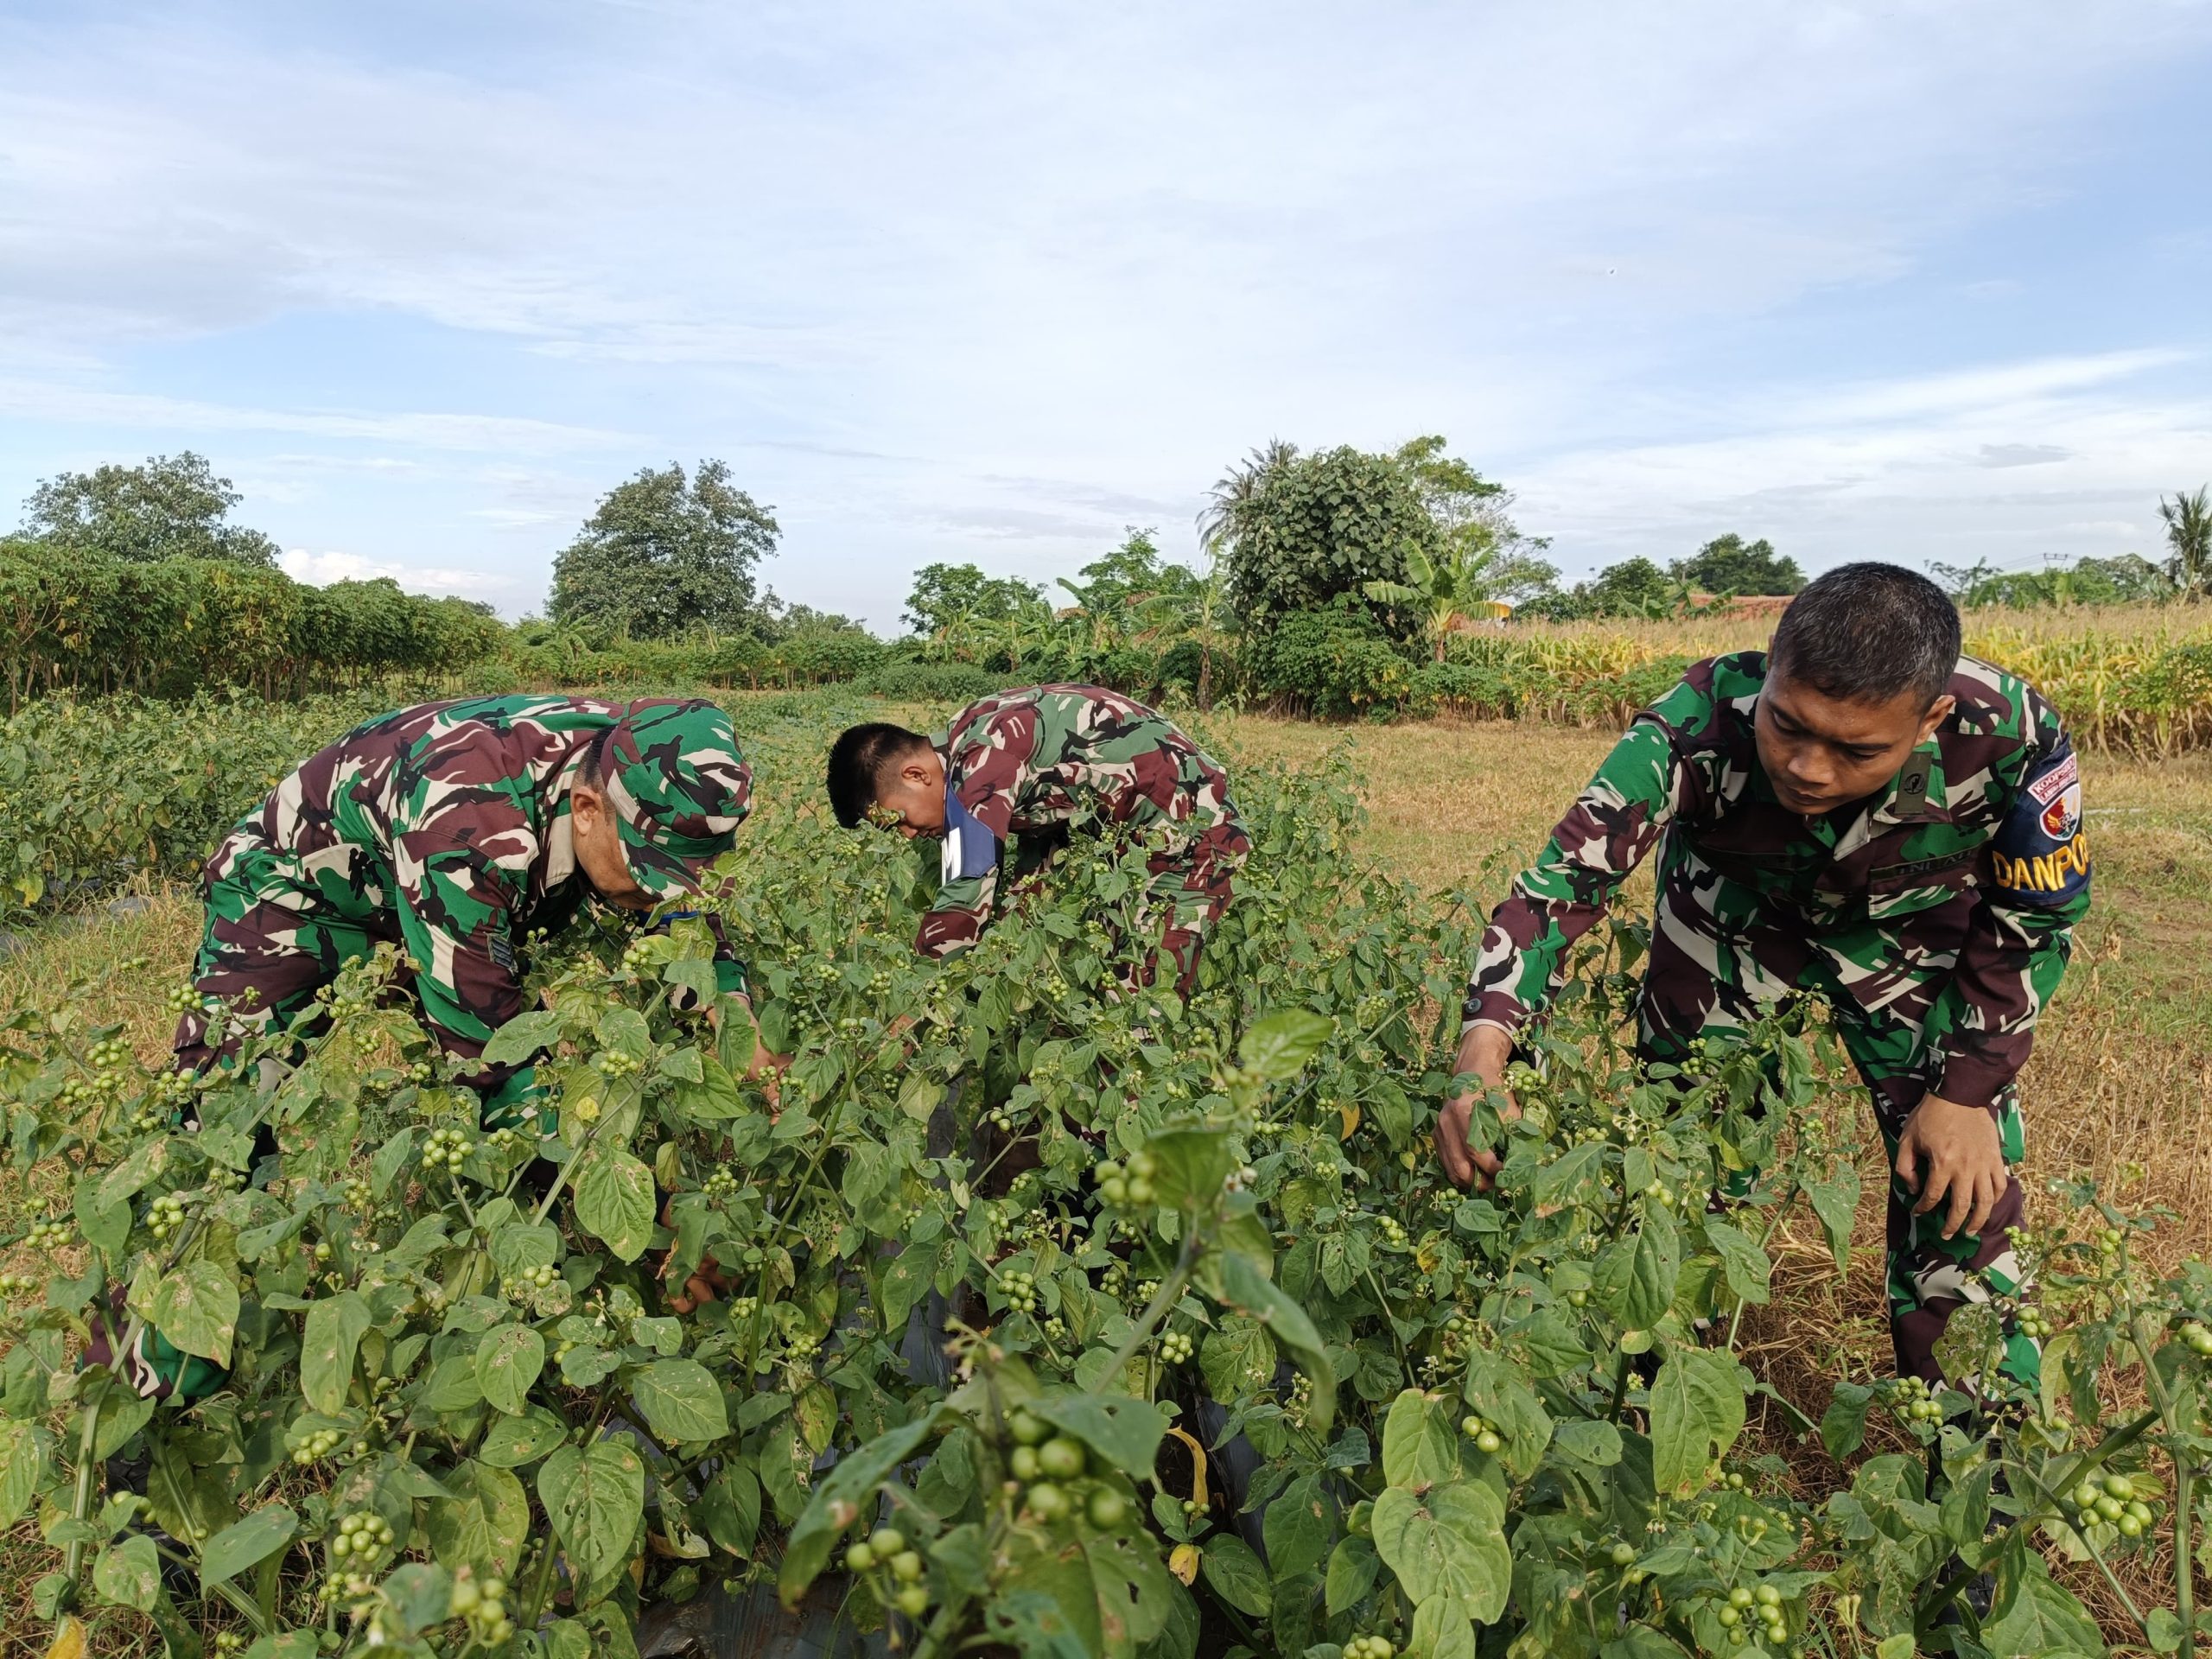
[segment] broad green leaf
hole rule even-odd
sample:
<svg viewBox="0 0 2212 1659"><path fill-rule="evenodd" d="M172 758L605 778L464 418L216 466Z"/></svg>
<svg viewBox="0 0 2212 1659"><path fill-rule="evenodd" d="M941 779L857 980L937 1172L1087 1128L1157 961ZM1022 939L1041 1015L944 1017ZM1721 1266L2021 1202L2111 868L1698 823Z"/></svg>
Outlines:
<svg viewBox="0 0 2212 1659"><path fill-rule="evenodd" d="M779 1575L779 1592L786 1608L795 1605L828 1560L844 1533L865 1513L874 1515L873 1490L929 1438L934 1420L925 1416L880 1436L846 1456L823 1478L791 1532Z"/></svg>
<svg viewBox="0 0 2212 1659"><path fill-rule="evenodd" d="M1382 1465L1385 1480L1393 1486L1421 1490L1455 1479L1460 1472L1459 1439L1452 1400L1447 1395L1407 1389L1397 1396L1386 1416L1382 1438Z"/></svg>
<svg viewBox="0 0 2212 1659"><path fill-rule="evenodd" d="M212 1262L200 1258L162 1277L153 1295L149 1319L170 1344L188 1353L207 1357L227 1368L240 1307L238 1290L231 1273Z"/></svg>
<svg viewBox="0 0 2212 1659"><path fill-rule="evenodd" d="M1372 1588L1380 1571L1380 1561L1369 1538L1349 1536L1338 1541L1331 1554L1325 1580L1326 1612L1333 1618L1363 1599Z"/></svg>
<svg viewBox="0 0 2212 1659"><path fill-rule="evenodd" d="M359 1294L350 1289L316 1300L308 1313L302 1341L301 1380L302 1393L309 1406L320 1412L334 1414L345 1409L359 1342L373 1321L368 1304Z"/></svg>
<svg viewBox="0 0 2212 1659"><path fill-rule="evenodd" d="M645 1016L637 1010L620 1004L607 1007L601 1015L596 1033L602 1046L641 1061L651 1058L655 1046Z"/></svg>
<svg viewBox="0 0 2212 1659"><path fill-rule="evenodd" d="M1268 1014L1254 1021L1239 1041L1238 1054L1241 1063L1249 1070L1270 1081L1286 1078L1300 1071L1333 1033L1333 1022L1309 1011L1292 1009Z"/></svg>
<svg viewBox="0 0 2212 1659"><path fill-rule="evenodd" d="M665 1443L702 1442L721 1439L730 1432L721 1391L707 1367L692 1359L660 1359L640 1369L630 1380L632 1398L654 1435Z"/></svg>
<svg viewBox="0 0 2212 1659"><path fill-rule="evenodd" d="M0 1421L0 1528L12 1526L29 1507L47 1473L48 1454L45 1440L35 1425L19 1421Z"/></svg>
<svg viewBox="0 0 2212 1659"><path fill-rule="evenodd" d="M1597 1179L1603 1171L1607 1148L1605 1144L1593 1142L1580 1145L1564 1153L1540 1172L1531 1186L1531 1196L1539 1213L1548 1213L1569 1203L1584 1185Z"/></svg>
<svg viewBox="0 0 2212 1659"><path fill-rule="evenodd" d="M622 1439L599 1440L585 1450L565 1446L547 1459L537 1477L537 1491L557 1538L582 1577L594 1586L608 1580L630 1558L632 1541L643 1511L645 1467L636 1448Z"/></svg>
<svg viewBox="0 0 2212 1659"><path fill-rule="evenodd" d="M1808 1182L1805 1192L1820 1222L1839 1273L1847 1270L1856 1209L1860 1193L1860 1179L1855 1168L1840 1162L1829 1179Z"/></svg>
<svg viewBox="0 0 2212 1659"><path fill-rule="evenodd" d="M1236 1163L1226 1129L1207 1127L1169 1128L1154 1135L1146 1144L1159 1166L1154 1183L1160 1204L1173 1210L1193 1204L1211 1205L1219 1194Z"/></svg>
<svg viewBox="0 0 2212 1659"><path fill-rule="evenodd" d="M1840 1460L1859 1448L1864 1440L1866 1422L1874 1391L1868 1386L1845 1382L1837 1383L1830 1403L1820 1422L1820 1433L1824 1446L1832 1458Z"/></svg>
<svg viewBox="0 0 2212 1659"><path fill-rule="evenodd" d="M1662 1206L1650 1203L1643 1207L1641 1224L1634 1232L1615 1240L1600 1252L1594 1265L1593 1287L1602 1306L1627 1330L1647 1330L1657 1323L1673 1302L1680 1270L1680 1237L1675 1221Z"/></svg>
<svg viewBox="0 0 2212 1659"><path fill-rule="evenodd" d="M1561 1458L1597 1469L1618 1465L1624 1454L1624 1444L1620 1432L1612 1423L1600 1420L1573 1419L1559 1424L1553 1436L1553 1447Z"/></svg>
<svg viewBox="0 0 2212 1659"><path fill-rule="evenodd" d="M543 1337L527 1325L505 1325L493 1331L477 1345L473 1361L477 1381L485 1399L499 1411L512 1416L521 1415L528 1408L528 1393L543 1368L546 1350Z"/></svg>
<svg viewBox="0 0 2212 1659"><path fill-rule="evenodd" d="M1318 1436L1326 1434L1333 1421L1337 1382L1326 1347L1306 1311L1262 1273L1259 1263L1244 1253L1217 1252L1206 1260L1216 1279L1216 1294L1266 1329L1292 1356L1312 1384L1306 1412L1306 1428Z"/></svg>
<svg viewBox="0 0 2212 1659"><path fill-rule="evenodd" d="M1389 1488L1375 1501L1373 1535L1376 1551L1418 1605L1440 1596L1453 1599L1471 1618L1489 1624L1503 1611L1510 1588L1512 1560L1504 1535L1503 1503L1489 1485L1476 1480L1457 1480L1420 1495L1399 1485Z"/></svg>
<svg viewBox="0 0 2212 1659"><path fill-rule="evenodd" d="M1463 1393L1466 1403L1495 1427L1505 1442L1500 1458L1516 1478L1525 1478L1535 1472L1551 1440L1554 1423L1538 1397L1511 1366L1497 1356L1478 1349L1469 1355Z"/></svg>
<svg viewBox="0 0 2212 1659"><path fill-rule="evenodd" d="M1439 1595L1418 1605L1408 1635L1408 1654L1421 1659L1475 1659L1478 1649L1474 1627L1467 1611L1450 1595Z"/></svg>
<svg viewBox="0 0 2212 1659"><path fill-rule="evenodd" d="M543 1407L531 1407L524 1415L497 1417L487 1425L477 1453L480 1460L496 1468L516 1468L547 1455L563 1441L569 1427Z"/></svg>
<svg viewBox="0 0 2212 1659"><path fill-rule="evenodd" d="M594 1152L578 1184L575 1202L576 1218L586 1230L604 1242L618 1258L626 1262L637 1260L651 1241L654 1219L652 1173L647 1166L628 1153L620 1150Z"/></svg>
<svg viewBox="0 0 2212 1659"><path fill-rule="evenodd" d="M1265 1508L1262 1528L1268 1564L1278 1583L1320 1562L1329 1553L1332 1541L1335 1509L1319 1474L1307 1474L1294 1480Z"/></svg>
<svg viewBox="0 0 2212 1659"><path fill-rule="evenodd" d="M166 1167L170 1142L164 1139L149 1141L135 1150L103 1179L94 1196L92 1207L95 1211L110 1211L124 1204L160 1175Z"/></svg>
<svg viewBox="0 0 2212 1659"><path fill-rule="evenodd" d="M483 1049L481 1059L488 1066L525 1065L561 1036L566 1019L560 1012L549 1009L527 1012L515 1017L494 1033Z"/></svg>
<svg viewBox="0 0 2212 1659"><path fill-rule="evenodd" d="M1983 1648L1998 1656L2075 1654L2102 1656L2107 1650L2096 1622L2072 1593L2051 1580L2039 1558L2021 1551L2016 1572L2003 1574L1991 1614L1982 1624L1980 1638Z"/></svg>
<svg viewBox="0 0 2212 1659"><path fill-rule="evenodd" d="M1726 1453L1744 1427L1748 1376L1728 1353L1677 1348L1669 1356L1649 1392L1654 1481L1661 1493L1687 1497L1704 1485L1707 1464Z"/></svg>
<svg viewBox="0 0 2212 1659"><path fill-rule="evenodd" d="M1029 1402L1029 1408L1037 1415L1084 1442L1109 1465L1140 1478L1151 1471L1169 1420L1150 1402L1124 1396L1055 1394L1039 1396Z"/></svg>
<svg viewBox="0 0 2212 1659"><path fill-rule="evenodd" d="M1201 1567L1206 1583L1225 1603L1252 1618L1264 1618L1271 1609L1272 1593L1267 1571L1256 1553L1234 1533L1224 1533L1208 1539L1202 1547Z"/></svg>
<svg viewBox="0 0 2212 1659"><path fill-rule="evenodd" d="M490 1249L491 1260L503 1279L511 1278L534 1268L554 1264L561 1255L560 1230L550 1224L514 1222L499 1228L492 1236Z"/></svg>
<svg viewBox="0 0 2212 1659"><path fill-rule="evenodd" d="M692 1118L704 1120L726 1120L741 1116L747 1110L731 1073L716 1058L703 1058L701 1081L679 1086L674 1093L677 1108Z"/></svg>
<svg viewBox="0 0 2212 1659"><path fill-rule="evenodd" d="M298 1521L293 1510L281 1503L268 1503L215 1535L202 1548L200 1571L202 1585L210 1587L238 1574L286 1547L297 1531Z"/></svg>
<svg viewBox="0 0 2212 1659"><path fill-rule="evenodd" d="M1240 1314L1224 1319L1220 1328L1207 1335L1201 1344L1198 1359L1200 1370L1215 1400L1233 1402L1272 1385L1277 1363L1273 1342L1266 1328L1255 1319Z"/></svg>
<svg viewBox="0 0 2212 1659"><path fill-rule="evenodd" d="M108 1601L150 1613L162 1594L159 1554L152 1538L139 1533L104 1548L94 1565L94 1586Z"/></svg>
<svg viewBox="0 0 2212 1659"><path fill-rule="evenodd" d="M1765 1251L1745 1232L1717 1217L1707 1216L1703 1222L1705 1234L1719 1255L1731 1294L1746 1303L1763 1304L1769 1300L1771 1265Z"/></svg>
<svg viewBox="0 0 2212 1659"><path fill-rule="evenodd" d="M448 1473L442 1483L452 1496L428 1504L427 1530L432 1554L441 1564L453 1570L472 1566L482 1576L505 1576L516 1568L531 1525L531 1510L522 1482L509 1471L471 1459Z"/></svg>

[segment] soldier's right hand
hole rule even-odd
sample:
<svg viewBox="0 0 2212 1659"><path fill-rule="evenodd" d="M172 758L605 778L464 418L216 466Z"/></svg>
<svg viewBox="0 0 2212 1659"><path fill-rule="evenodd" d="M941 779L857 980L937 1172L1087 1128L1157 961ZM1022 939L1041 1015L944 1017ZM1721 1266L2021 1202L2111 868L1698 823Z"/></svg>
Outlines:
<svg viewBox="0 0 2212 1659"><path fill-rule="evenodd" d="M1492 1147L1471 1147L1469 1140L1473 1109L1480 1096L1471 1090L1448 1100L1440 1116L1437 1131L1437 1153L1447 1178L1459 1186L1487 1191L1503 1160ZM1455 1064L1455 1075L1472 1074L1488 1092L1503 1092L1503 1078L1511 1054L1512 1040L1509 1034L1492 1025L1471 1026L1464 1034ZM1521 1115L1509 1093L1502 1115L1510 1118Z"/></svg>

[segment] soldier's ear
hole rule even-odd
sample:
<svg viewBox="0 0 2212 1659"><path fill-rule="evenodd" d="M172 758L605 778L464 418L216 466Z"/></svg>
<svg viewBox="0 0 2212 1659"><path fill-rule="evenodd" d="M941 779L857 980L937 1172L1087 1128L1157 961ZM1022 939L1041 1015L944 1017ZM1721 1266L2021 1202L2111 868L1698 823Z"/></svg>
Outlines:
<svg viewBox="0 0 2212 1659"><path fill-rule="evenodd" d="M1916 743L1925 742L1938 726L1949 717L1955 707L1955 697L1947 694L1938 697L1930 706L1921 724Z"/></svg>

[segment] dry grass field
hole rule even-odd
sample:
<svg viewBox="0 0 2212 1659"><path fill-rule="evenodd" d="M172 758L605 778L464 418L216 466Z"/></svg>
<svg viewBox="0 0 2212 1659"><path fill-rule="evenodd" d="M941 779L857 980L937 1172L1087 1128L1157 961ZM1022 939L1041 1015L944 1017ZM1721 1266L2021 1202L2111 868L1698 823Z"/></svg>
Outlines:
<svg viewBox="0 0 2212 1659"><path fill-rule="evenodd" d="M2077 938L2073 969L2048 1016L2025 1079L2031 1205L2044 1179L2087 1170L2133 1201L2167 1205L2178 1219L2158 1236L2165 1256L2212 1246L2212 753L2158 761L2086 759L2098 907ZM1529 855L1611 741L1610 734L1551 726L1422 724L1349 729L1232 715L1210 723L1209 736L1228 757L1303 762L1348 745L1370 803L1370 855L1423 887L1494 897L1515 862ZM186 969L200 923L191 893L174 887L148 893L134 913L60 924L27 938L0 964L0 1010L69 1003L90 1023L121 1022L143 1058L156 1058L169 1034L159 997ZM1888 1363L1880 1293L1880 1180L1872 1153L1852 1271L1838 1287L1812 1227L1778 1238L1777 1300L1748 1326L1748 1361L1802 1410L1817 1419L1835 1377L1879 1376ZM0 1553L0 1656L38 1651L44 1635L28 1608L29 1584L51 1560L27 1520ZM15 1234L54 1196L0 1181L0 1234ZM95 1653L137 1652L149 1633L110 1614L94 1624ZM816 780L761 778L756 799L770 812ZM1768 1443L1788 1455L1787 1419L1770 1412Z"/></svg>

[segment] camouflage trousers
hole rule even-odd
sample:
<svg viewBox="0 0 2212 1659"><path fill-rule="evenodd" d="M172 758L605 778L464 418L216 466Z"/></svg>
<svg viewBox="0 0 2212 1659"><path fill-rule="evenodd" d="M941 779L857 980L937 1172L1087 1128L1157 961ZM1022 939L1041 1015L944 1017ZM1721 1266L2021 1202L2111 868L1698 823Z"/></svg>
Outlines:
<svg viewBox="0 0 2212 1659"><path fill-rule="evenodd" d="M1235 822L1215 823L1180 850L1154 855L1149 861L1145 906L1147 918L1158 918L1161 927L1160 940L1143 964L1138 982L1148 986L1157 982L1163 958L1174 965L1177 993L1187 1001L1194 988L1205 940L1233 898L1234 879L1250 855L1249 839Z"/></svg>
<svg viewBox="0 0 2212 1659"><path fill-rule="evenodd" d="M1954 951L1893 925L1815 933L1773 912L1743 888L1724 880L1695 898L1671 892L1659 906L1639 1004L1640 1046L1647 1058L1679 1063L1700 1038L1711 1048L1742 1033L1751 1021L1809 997L1824 998L1834 1011L1836 1032L1870 1093L1891 1170L1886 1209L1887 1296L1897 1373L1941 1381L1933 1348L1956 1307L2018 1291L2022 1271L2006 1235L2022 1221L2024 1198L2014 1175L1979 1234L1942 1236L1948 1200L1923 1216L1912 1213L1917 1193L1894 1173L1897 1144L1907 1120L1935 1081L1947 1018L1938 999L1949 979ZM2024 1154L2024 1128L2015 1086L1987 1107L1997 1124L2005 1164L2016 1166ZM2039 1376L2039 1352L2032 1339L2010 1334L2002 1370L2031 1387ZM1867 982L1878 972L1882 995L1870 1006ZM1930 918L1940 934L1948 918Z"/></svg>

